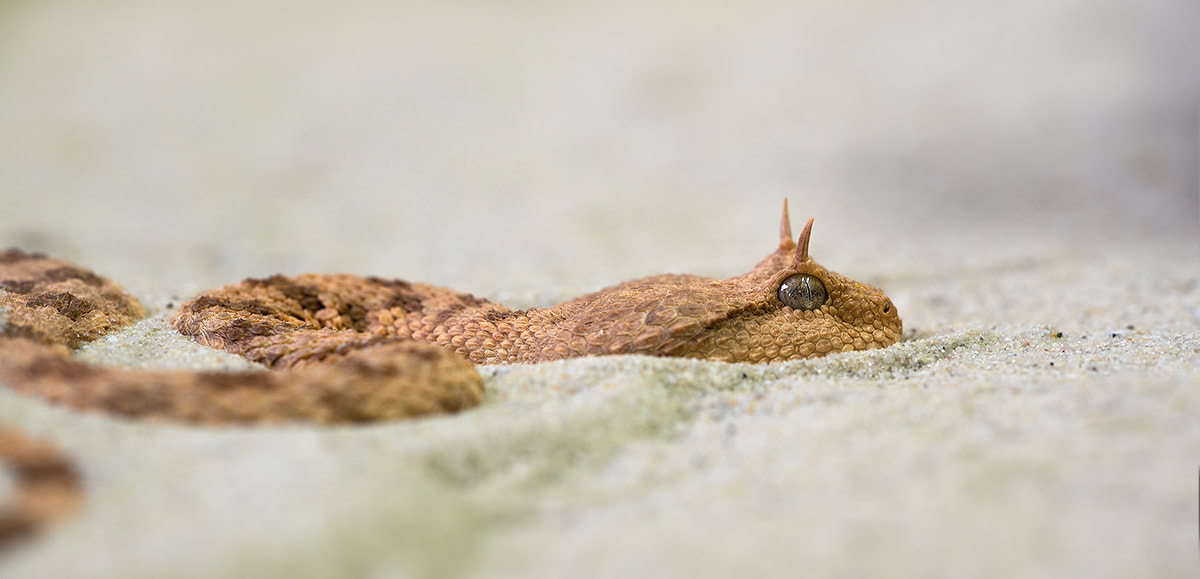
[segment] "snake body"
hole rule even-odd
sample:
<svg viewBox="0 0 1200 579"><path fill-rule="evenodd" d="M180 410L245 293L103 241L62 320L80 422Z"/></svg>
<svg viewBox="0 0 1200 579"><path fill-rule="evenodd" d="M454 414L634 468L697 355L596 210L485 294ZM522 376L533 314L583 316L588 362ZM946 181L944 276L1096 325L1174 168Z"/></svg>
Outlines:
<svg viewBox="0 0 1200 579"><path fill-rule="evenodd" d="M550 308L516 310L466 294L426 284L343 275L307 275L248 280L207 292L184 305L171 321L179 331L206 345L225 349L272 368L292 368L310 365L358 348L395 340L415 340L437 344L478 364L535 363L591 355L642 354L756 363L816 357L835 352L885 347L900 339L902 324L893 304L880 290L829 271L808 256L811 219L797 242L793 241L785 203L779 248L744 275L722 280L690 275L666 274L628 281ZM787 281L799 279L821 286L825 299L819 304L788 304L781 292Z"/></svg>
<svg viewBox="0 0 1200 579"><path fill-rule="evenodd" d="M205 292L180 307L171 324L197 342L233 352L278 371L205 372L100 368L72 359L71 349L145 316L145 309L118 285L74 264L14 249L0 252L0 382L18 391L76 409L192 423L252 423L300 420L321 423L377 421L457 411L480 404L484 385L473 364L534 363L590 355L641 354L755 363L811 358L835 352L885 347L899 340L903 328L895 306L878 288L843 277L813 261L808 252L812 219L794 241L785 201L778 248L744 275L722 280L690 275L661 275L625 282L550 308L515 310L467 294L425 284L368 277L311 274L252 279ZM0 510L0 546L62 512L79 486L68 463L58 460L53 450L0 429L0 460L20 475L31 457L49 457L49 494L38 491L41 479L18 476L22 486L15 506ZM59 498L39 506L33 504L46 496Z"/></svg>
<svg viewBox="0 0 1200 579"><path fill-rule="evenodd" d="M0 333L0 378L13 387L74 408L104 410L132 417L153 417L194 422L250 422L304 419L319 422L359 422L455 411L481 402L483 385L472 364L531 363L591 355L642 354L756 363L815 357L834 352L884 347L900 339L902 325L894 305L880 290L830 271L808 256L812 219L794 242L785 203L778 247L744 275L722 280L690 275L659 275L618 284L550 308L515 310L463 293L426 284L369 277L311 274L250 279L200 294L181 306L171 321L179 331L206 345L221 348L285 373L155 371L96 368L71 360L65 352L146 315L143 307L115 283L70 263L13 249L0 254L0 311L8 317Z"/></svg>
<svg viewBox="0 0 1200 579"><path fill-rule="evenodd" d="M0 463L6 465L14 480L13 499L10 506L0 508L0 557L14 546L33 537L48 523L68 515L76 509L80 499L82 486L78 470L69 459L51 445L30 438L12 429L0 428Z"/></svg>
<svg viewBox="0 0 1200 579"><path fill-rule="evenodd" d="M319 422L361 422L457 411L480 403L484 386L473 364L534 363L590 355L641 354L756 363L816 357L835 352L884 347L900 339L902 325L894 305L880 290L830 271L808 256L812 219L794 242L785 201L778 248L743 275L721 280L691 275L660 275L625 282L549 308L514 310L464 293L420 283L358 276L311 274L250 279L200 294L182 306L172 319L173 326L199 343L224 349L283 372L206 372L133 370L92 367L70 359L68 350L145 316L145 309L118 285L87 270L59 260L14 249L0 253L0 312L8 317L0 331L0 379L12 387L73 408L102 410L132 417L148 417L204 423L303 420Z"/></svg>

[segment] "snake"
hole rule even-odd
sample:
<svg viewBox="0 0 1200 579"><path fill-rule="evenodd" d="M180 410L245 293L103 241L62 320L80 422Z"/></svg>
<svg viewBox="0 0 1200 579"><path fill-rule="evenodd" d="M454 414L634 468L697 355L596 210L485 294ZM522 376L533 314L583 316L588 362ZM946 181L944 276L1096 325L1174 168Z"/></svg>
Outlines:
<svg viewBox="0 0 1200 579"><path fill-rule="evenodd" d="M820 265L809 254L812 218L794 238L785 198L778 247L743 275L722 279L684 274L663 274L620 283L552 307L517 310L465 293L423 283L341 274L308 274L251 279L203 292L179 307L170 324L197 343L237 354L265 368L232 372L128 369L93 366L71 358L72 349L147 316L147 310L118 284L69 262L13 248L0 252L0 384L53 404L130 418L201 424L294 422L361 423L457 412L477 406L484 401L484 383L475 365L540 363L586 356L635 354L741 363L765 363L814 358L834 353L887 347L902 338L902 322L894 304L879 288L845 277ZM0 430L0 460L22 473L11 452L6 454L4 432ZM42 512L19 506L7 512Z"/></svg>
<svg viewBox="0 0 1200 579"><path fill-rule="evenodd" d="M0 428L0 461L12 474L15 483L12 504L0 508L0 556L33 537L49 523L71 514L80 502L82 483L79 471L69 458L52 445L29 437L11 428Z"/></svg>

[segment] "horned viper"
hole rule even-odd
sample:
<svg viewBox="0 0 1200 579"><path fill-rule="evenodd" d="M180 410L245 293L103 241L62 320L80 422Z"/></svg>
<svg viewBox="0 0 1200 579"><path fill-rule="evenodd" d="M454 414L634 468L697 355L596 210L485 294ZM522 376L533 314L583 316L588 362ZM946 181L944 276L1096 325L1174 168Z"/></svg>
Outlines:
<svg viewBox="0 0 1200 579"><path fill-rule="evenodd" d="M154 371L95 368L68 359L65 351L145 316L144 308L118 285L87 270L44 256L11 249L0 254L0 309L8 319L0 333L0 379L14 388L72 407L195 422L248 422L304 419L319 422L360 422L459 410L482 401L483 384L472 364L533 363L590 355L639 354L757 363L817 357L836 352L886 347L901 338L902 324L895 306L878 288L844 277L818 264L809 254L812 219L794 242L785 200L778 247L744 275L721 280L691 275L665 274L624 282L549 308L516 310L467 294L422 283L345 275L310 274L250 279L203 293L181 306L171 324L200 343L224 349L285 373Z"/></svg>
<svg viewBox="0 0 1200 579"><path fill-rule="evenodd" d="M69 350L145 316L146 310L117 284L69 263L13 248L0 253L0 383L57 404L133 417L201 423L260 422L303 420L322 423L375 421L462 410L481 403L484 383L472 364L532 363L590 355L643 354L755 363L818 357L834 352L886 347L901 338L902 324L894 304L878 289L832 272L809 257L811 218L794 242L785 200L778 247L744 275L722 280L690 275L658 275L615 285L550 308L516 310L443 287L372 277L311 274L248 280L203 293L180 307L171 324L201 344L222 348L279 371L202 372L100 368L72 360ZM0 427L0 462L8 462L20 485L15 505L0 509L0 549L73 508L79 493L78 473L55 449Z"/></svg>

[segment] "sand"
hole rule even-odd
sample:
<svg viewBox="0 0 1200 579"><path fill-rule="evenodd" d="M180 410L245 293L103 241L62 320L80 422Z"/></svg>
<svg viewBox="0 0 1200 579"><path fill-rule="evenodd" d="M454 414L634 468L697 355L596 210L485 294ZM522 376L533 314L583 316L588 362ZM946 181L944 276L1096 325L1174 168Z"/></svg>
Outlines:
<svg viewBox="0 0 1200 579"><path fill-rule="evenodd" d="M239 368L246 362L186 341L166 325L171 309L196 292L251 276L339 271L435 282L518 307L545 305L635 277L672 271L726 277L744 272L775 246L778 211L786 195L797 221L815 215L812 256L835 271L883 287L906 323L904 342L882 350L763 367L627 356L482 370L489 393L484 407L455 416L363 427L190 428L67 411L0 388L0 423L53 442L78 460L88 488L83 510L0 563L0 576L181 577L549 577L910 576L933 577L1195 577L1200 449L1200 87L1196 6L1125 2L845 2L829 6L771 3L434 3L392 7L367 3L120 2L9 2L0 8L0 243L51 253L121 282L150 308L150 317L77 353L92 363L134 367Z"/></svg>

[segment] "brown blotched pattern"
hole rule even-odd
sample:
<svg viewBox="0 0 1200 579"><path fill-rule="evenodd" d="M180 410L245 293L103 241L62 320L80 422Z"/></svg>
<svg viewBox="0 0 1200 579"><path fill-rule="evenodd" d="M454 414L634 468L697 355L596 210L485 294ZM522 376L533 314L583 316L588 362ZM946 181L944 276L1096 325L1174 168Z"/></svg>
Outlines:
<svg viewBox="0 0 1200 579"><path fill-rule="evenodd" d="M338 356L352 349L399 338L435 343L481 364L530 363L582 356L634 353L756 363L818 357L834 352L886 347L899 340L903 326L894 306L881 291L826 269L808 256L811 219L797 242L793 241L785 203L779 248L745 275L723 280L687 275L660 275L623 283L551 308L516 311L466 294L425 284L341 275L307 275L250 280L213 290L184 305L172 320L177 329L203 344L222 348L275 368L292 368ZM779 286L796 274L817 279L828 296L818 308L802 309L783 303Z"/></svg>
<svg viewBox="0 0 1200 579"><path fill-rule="evenodd" d="M0 555L21 542L33 536L45 525L76 510L82 492L80 477L73 464L53 447L30 439L12 430L0 427L0 467L10 472L15 483L12 498L0 506Z"/></svg>
<svg viewBox="0 0 1200 579"><path fill-rule="evenodd" d="M114 329L122 327L144 316L145 309L118 285L91 272L66 262L49 258L41 254L24 252L17 249L8 249L0 253L0 301L0 311L5 312L6 322L1 335L28 339L45 345L60 345L73 349Z"/></svg>
<svg viewBox="0 0 1200 579"><path fill-rule="evenodd" d="M82 410L100 410L132 418L182 421L198 424L244 423L273 423L302 420L318 423L352 423L380 421L459 411L480 404L483 392L482 380L470 363L440 348L412 341L396 341L354 351L326 365L294 371L193 372L160 370L130 370L94 367L27 340L0 338L0 380L16 389L54 403Z"/></svg>
<svg viewBox="0 0 1200 579"><path fill-rule="evenodd" d="M144 315L142 307L116 284L70 264L13 249L0 254L0 308L8 317L0 332L0 379L13 387L74 408L103 410L132 417L150 417L206 423L305 420L320 422L358 422L455 411L481 402L483 382L467 359L477 363L529 363L583 356L634 353L756 363L816 357L835 352L885 347L900 339L902 325L894 306L880 290L829 271L808 256L812 219L793 242L785 201L779 247L747 274L723 280L687 275L661 275L630 281L550 308L515 311L476 297L425 284L368 277L311 274L253 279L207 292L183 305L171 321L178 330L201 343L228 350L282 372L202 373L97 369L72 361L65 351Z"/></svg>
<svg viewBox="0 0 1200 579"><path fill-rule="evenodd" d="M756 363L815 357L834 352L884 347L900 339L902 325L894 306L880 290L829 271L808 257L812 220L793 242L785 201L779 248L745 275L723 280L687 275L661 275L623 283L551 308L515 311L476 297L425 284L342 275L308 275L252 279L205 293L183 305L171 321L179 331L206 345L223 348L280 371L206 372L129 370L94 367L72 360L69 350L146 315L143 307L116 284L66 262L11 249L0 254L0 382L53 403L126 416L203 423L236 423L305 420L322 423L375 421L458 411L482 402L483 381L469 360L478 363L531 363L579 356L634 353ZM69 463L52 450L0 428L0 459L17 474L17 501L0 515L0 550L73 507L79 496L79 477Z"/></svg>
<svg viewBox="0 0 1200 579"><path fill-rule="evenodd" d="M71 359L68 350L144 316L144 308L116 284L66 262L10 249L0 254L0 309L7 317L0 329L0 382L45 400L83 410L99 410L134 418L150 418L198 423L271 422L303 420L322 423L378 421L457 411L480 404L483 393L482 379L471 363L448 351L430 344L392 339L360 340L354 348L337 348L321 358L323 365L288 371L205 372L124 370L93 367ZM361 319L365 313L347 304L345 317ZM234 320L230 328L253 327L252 320ZM297 335L296 345L305 344L305 334ZM311 298L292 293L292 297L305 302ZM351 331L365 328L348 321ZM286 328L277 323L271 326L280 331Z"/></svg>

